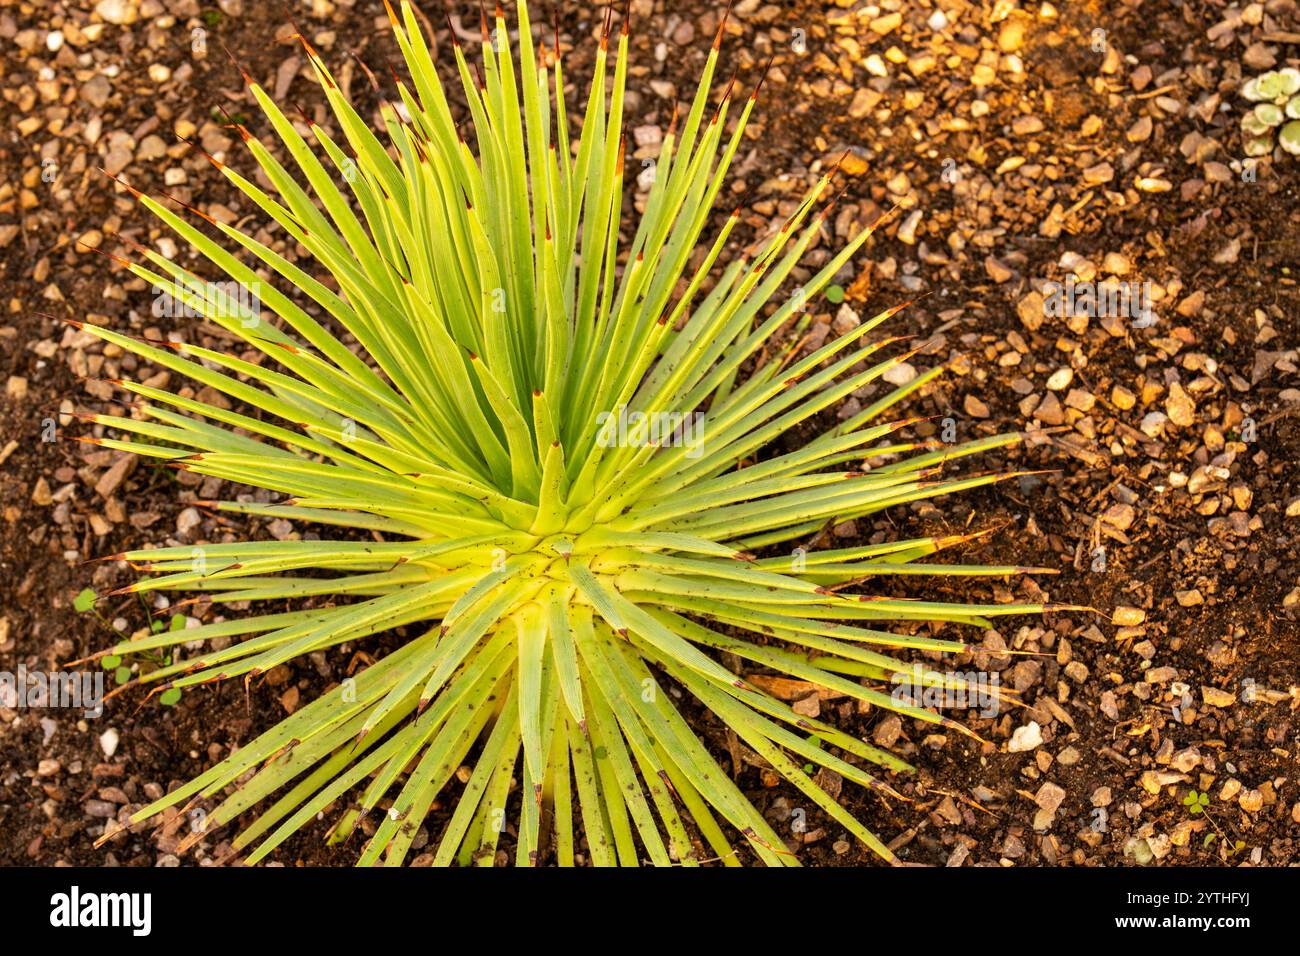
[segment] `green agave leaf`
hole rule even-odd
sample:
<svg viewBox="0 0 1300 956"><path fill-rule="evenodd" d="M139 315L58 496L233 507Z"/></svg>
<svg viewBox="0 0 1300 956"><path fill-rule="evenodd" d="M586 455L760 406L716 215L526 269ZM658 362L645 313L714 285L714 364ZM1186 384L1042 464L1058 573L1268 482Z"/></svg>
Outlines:
<svg viewBox="0 0 1300 956"><path fill-rule="evenodd" d="M195 801L220 801L182 850L239 820L233 849L254 864L323 814L335 844L369 831L357 854L362 865L401 865L437 799L451 810L427 844L435 865L638 865L796 865L799 861L681 714L689 695L810 801L808 806L888 862L890 849L804 771L823 767L853 786L897 797L882 773L908 773L908 764L762 690L773 674L824 688L870 708L969 733L953 719L889 690L910 673L925 687L969 690L967 679L910 665L907 653L964 650L960 629L987 628L995 615L1042 613L1046 606L889 599L865 587L885 576L1004 576L1050 569L926 563L920 560L987 532L757 556L756 548L819 540L826 525L1012 476L951 471L960 460L1019 440L1006 434L952 446L894 436L919 420L883 416L945 371L937 365L797 449L773 454L767 446L917 354L874 332L902 308L890 308L801 358L802 303L844 294L833 282L879 225L867 224L795 291L789 280L831 216L835 169L826 170L787 221L739 254L729 246L741 210L705 236L759 91L714 90L725 18L691 103L666 136L635 232L625 241L623 123L630 25L607 10L585 103L566 102L564 57L535 36L526 3L518 3L517 50L500 11L473 53L453 38L451 71L435 65L413 5L387 9L407 71L373 131L347 101L323 60L302 41L334 118L330 129L289 119L261 86L245 76L277 151L239 125L254 168L247 175L212 157L215 167L315 260L300 267L236 227L188 218L122 184L225 279L256 287L264 315L246 325L194 275L149 250L128 269L195 305L241 352L143 342L98 325L84 330L228 398L249 414L138 382L114 383L149 402L133 417L87 415L99 444L169 460L174 467L284 495L272 502L202 502L220 512L365 531L372 540L250 541L138 550L113 556L149 575L121 592L192 591L219 603L295 602L117 644L103 659L167 648L170 662L136 678L173 704L182 688L242 675L249 680L304 655L409 625L406 642L132 818L139 823ZM440 72L457 77L469 122L453 111ZM944 633L916 633L917 622L935 622Z"/></svg>

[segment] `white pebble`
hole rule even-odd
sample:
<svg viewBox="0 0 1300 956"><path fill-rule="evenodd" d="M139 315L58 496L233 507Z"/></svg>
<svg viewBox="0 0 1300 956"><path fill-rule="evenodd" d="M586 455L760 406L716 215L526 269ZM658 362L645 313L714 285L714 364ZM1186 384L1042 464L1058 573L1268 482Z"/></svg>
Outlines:
<svg viewBox="0 0 1300 956"><path fill-rule="evenodd" d="M1058 368L1047 380L1047 389L1054 391L1058 391L1062 390L1068 386L1072 380L1073 376L1073 372L1071 368L1067 367Z"/></svg>
<svg viewBox="0 0 1300 956"><path fill-rule="evenodd" d="M1030 751L1042 744L1043 740L1038 722L1031 721L1026 725L1016 728L1008 744L1007 751L1013 753Z"/></svg>
<svg viewBox="0 0 1300 956"><path fill-rule="evenodd" d="M110 727L100 735L99 740L100 745L106 757L111 758L115 753L119 744L120 738L118 731Z"/></svg>
<svg viewBox="0 0 1300 956"><path fill-rule="evenodd" d="M882 376L887 383L897 386L904 386L917 377L917 370L910 363L904 362L889 368Z"/></svg>

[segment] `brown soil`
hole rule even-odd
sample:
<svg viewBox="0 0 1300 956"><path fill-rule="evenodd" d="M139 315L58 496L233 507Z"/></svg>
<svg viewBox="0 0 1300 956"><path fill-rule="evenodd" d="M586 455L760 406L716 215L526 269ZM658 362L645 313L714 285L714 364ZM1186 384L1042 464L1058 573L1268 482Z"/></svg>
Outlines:
<svg viewBox="0 0 1300 956"><path fill-rule="evenodd" d="M950 560L1047 566L1061 571L1007 582L913 580L897 592L974 601L1047 600L1102 610L1000 620L978 651L953 659L951 669L996 671L1024 702L989 719L960 714L987 745L835 701L823 704L847 731L892 743L921 773L895 782L907 803L843 789L841 799L906 860L937 865L1122 865L1151 849L1160 864L1297 864L1300 562L1296 549L1300 488L1300 299L1295 280L1300 164L1282 152L1243 181L1236 90L1250 63L1297 64L1300 23L1291 0L1258 4L1263 16L1224 31L1225 3L1060 2L1053 18L1036 4L942 2L906 7L900 27L848 3L737 4L723 58L747 90L777 55L733 180L752 231L781 219L812 177L851 148L835 233L904 203L842 278L860 315L923 294L894 326L932 339L930 356L966 356L903 411L952 419L960 438L1027 430L1027 443L978 466L1053 470L833 531L839 546L884 532L901 537L1006 524ZM209 150L243 162L216 110L255 115L222 43L271 90L281 69L286 101L316 113L323 98L299 65L279 7L251 3L195 4L143 5L141 19L73 44L98 19L84 5L0 3L0 41L20 51L0 65L0 255L6 311L0 338L4 378L0 476L0 670L52 670L111 644L115 618L131 632L171 613L128 595L101 605L102 623L70 606L81 588L109 589L132 580L124 564L81 562L155 541L273 533L261 522L204 521L185 538L175 530L183 508L215 493L144 461L108 492L97 491L116 456L70 440L82 430L69 408L113 409L111 392L95 381L105 355L56 319L85 319L197 334L187 322L149 318L150 292L73 241L97 231L105 251L120 251L112 232L146 242L160 235L151 219L94 169L130 137L122 175L137 188L245 216L251 211L205 161L175 144L170 128L188 119ZM294 692L306 701L343 675L358 650L375 655L402 635L290 665L247 688L235 682L187 693L175 708L126 695L97 720L0 708L0 863L171 864L181 820L93 849L105 820L198 773L278 720ZM691 91L719 18L708 4L637 0L628 127L667 126L672 104L650 81ZM1168 291L1152 328L1026 316L1032 281L1066 278L1065 253L1151 281ZM874 859L831 821L810 810L805 832L790 831L801 797L738 754L738 780L810 864L863 865ZM399 59L379 3L360 0L302 24L340 70L349 50L382 74ZM356 847L325 848L327 820L308 828L274 856L290 865L349 864ZM565 11L569 77L582 92L600 9ZM1033 720L1044 740L1033 752L1007 752L1013 731ZM706 715L694 722L723 755L739 753ZM992 58L999 70L982 97L971 85L972 69ZM1210 794L1208 814L1192 816L1181 800L1190 788ZM104 98L86 87L109 64L121 66ZM358 70L351 91L368 116L376 100ZM1143 609L1141 624L1110 623L1118 606ZM838 306L817 302L814 328L828 329ZM227 833L183 860L219 858ZM165 155L139 160L149 135L162 137ZM194 57L189 36L206 28L208 55ZM1058 368L1074 369L1068 389L1047 389ZM121 742L107 758L98 739L111 726ZM899 233L914 208L923 212L913 239ZM1168 180L1167 192L1138 190L1137 178ZM952 20L938 31L927 24L936 7ZM1097 28L1119 59L1092 48ZM56 54L45 39L57 27L67 39ZM42 158L55 160L57 179L42 181ZM58 420L57 442L41 441L49 418ZM863 65L881 55L888 83ZM152 64L168 66L171 80L151 80ZM1152 412L1175 420L1143 430ZM1217 95L1230 109L1196 109Z"/></svg>

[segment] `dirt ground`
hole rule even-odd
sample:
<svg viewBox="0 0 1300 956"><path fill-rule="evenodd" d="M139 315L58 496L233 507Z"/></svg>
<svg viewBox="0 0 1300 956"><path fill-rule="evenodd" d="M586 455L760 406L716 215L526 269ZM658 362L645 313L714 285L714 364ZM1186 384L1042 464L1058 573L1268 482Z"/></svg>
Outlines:
<svg viewBox="0 0 1300 956"><path fill-rule="evenodd" d="M840 798L907 861L940 866L1300 864L1300 653L1300 203L1300 158L1281 152L1243 166L1241 82L1261 70L1300 65L1297 2L905 0L737 1L728 24L722 69L748 90L773 63L731 183L751 235L781 221L825 166L840 159L846 191L805 276L856 226L900 207L839 278L844 303L811 302L817 335L915 297L893 329L930 341L920 368L951 359L954 370L910 400L905 412L936 417L921 434L1025 432L1025 443L981 463L1047 472L834 529L836 544L961 529L999 529L965 548L959 559L1060 569L1010 581L915 581L897 592L986 601L1045 600L1099 609L1008 619L950 668L995 673L1024 703L989 717L957 712L987 745L830 698L820 707L848 731L892 747L922 771L893 781L906 802L842 788ZM377 100L350 53L382 77L400 60L379 0L0 2L0 379L0 671L52 670L172 615L166 605L127 595L80 614L73 598L132 580L123 562L82 563L135 546L292 533L274 523L220 519L193 504L235 490L77 442L76 410L122 410L105 378L153 373L59 319L203 340L196 322L153 317L150 289L93 251L124 252L123 236L172 254L169 235L96 167L230 222L257 221L253 210L178 133L240 169L251 166L221 114L257 125L256 110L223 46L280 100L325 121L324 100L297 49L286 6L370 116ZM401 635L281 666L248 688L237 682L186 693L174 707L123 695L98 718L0 705L0 862L11 864L189 865L223 856L224 832L177 859L182 819L93 848L105 825L204 769L340 677L358 649L375 654ZM690 98L722 10L699 0L634 0L628 168L654 157L676 101ZM798 828L800 798L698 714L700 734L734 759L738 781L810 865L871 865L875 859L833 822L814 813ZM1049 284L1148 283L1155 317L1048 313ZM559 3L571 96L584 92L603 6ZM274 855L283 865L350 864L355 850L321 845L327 818ZM477 7L453 2L452 28L476 38ZM447 25L425 3L446 63ZM1191 791L1208 797L1202 813L1186 804Z"/></svg>

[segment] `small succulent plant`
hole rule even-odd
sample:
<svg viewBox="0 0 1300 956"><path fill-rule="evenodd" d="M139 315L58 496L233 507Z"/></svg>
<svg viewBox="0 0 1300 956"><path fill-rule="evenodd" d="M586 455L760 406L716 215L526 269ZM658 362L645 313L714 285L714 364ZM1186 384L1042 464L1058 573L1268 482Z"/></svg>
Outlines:
<svg viewBox="0 0 1300 956"><path fill-rule="evenodd" d="M1247 81L1242 87L1241 94L1256 105L1242 117L1242 125L1246 155L1250 157L1269 155L1274 149L1273 133L1277 128L1277 142L1289 153L1300 156L1300 71L1292 67L1276 71L1268 71Z"/></svg>

